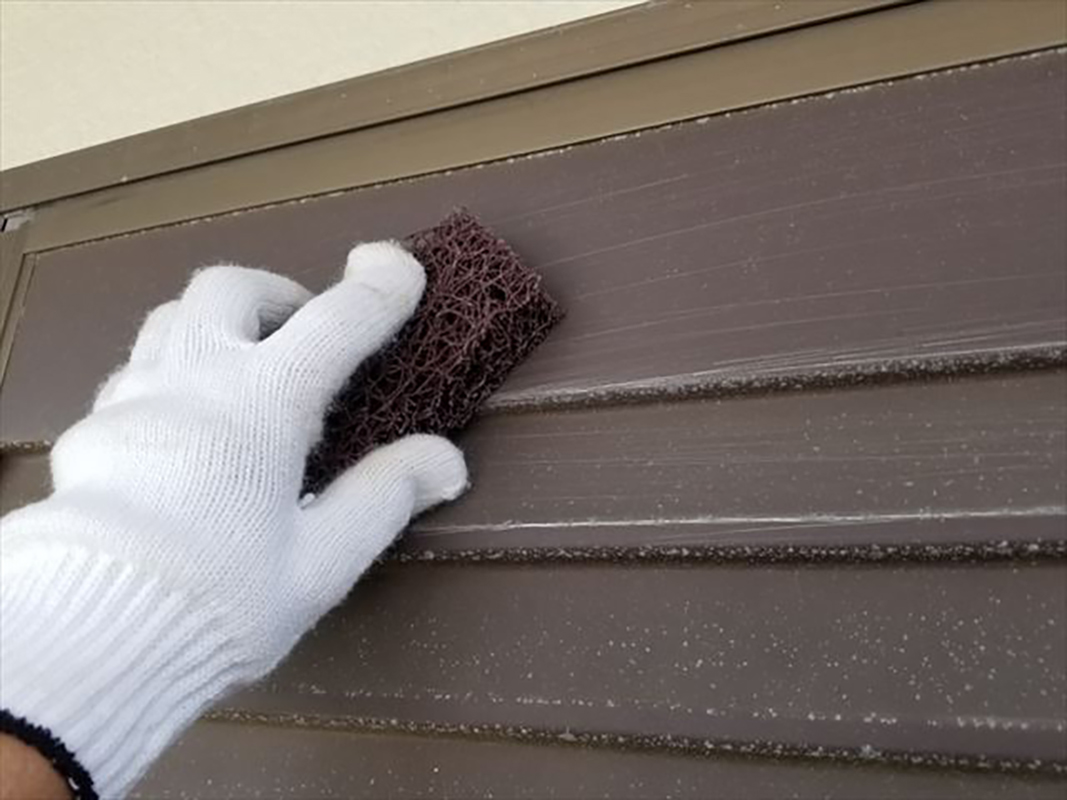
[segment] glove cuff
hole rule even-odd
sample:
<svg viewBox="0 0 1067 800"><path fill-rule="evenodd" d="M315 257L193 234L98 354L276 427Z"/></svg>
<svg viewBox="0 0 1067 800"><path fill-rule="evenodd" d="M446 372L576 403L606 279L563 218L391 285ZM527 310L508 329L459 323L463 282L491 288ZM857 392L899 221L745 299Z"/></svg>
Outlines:
<svg viewBox="0 0 1067 800"><path fill-rule="evenodd" d="M96 792L103 797L123 796L161 750L216 698L250 671L220 615L116 558L63 544L41 543L4 554L0 576L0 709L51 735L52 740L68 750L90 775Z"/></svg>

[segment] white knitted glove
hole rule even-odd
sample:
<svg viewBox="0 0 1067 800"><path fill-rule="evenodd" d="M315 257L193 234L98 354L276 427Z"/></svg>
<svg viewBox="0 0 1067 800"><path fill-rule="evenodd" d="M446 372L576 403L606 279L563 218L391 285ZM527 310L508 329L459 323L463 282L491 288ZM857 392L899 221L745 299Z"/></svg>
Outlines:
<svg viewBox="0 0 1067 800"><path fill-rule="evenodd" d="M180 299L157 308L146 320L126 365L103 385L90 415L61 436L52 453L54 494L3 519L0 552L0 708L52 734L91 775L96 790L103 797L122 796L169 741L224 692L266 674L322 615L344 597L359 576L417 513L461 493L468 479L460 451L440 437L413 436L372 452L316 498L298 498L307 453L319 436L326 405L360 361L390 339L415 308L426 281L420 264L396 244L378 243L353 249L342 281L314 299L298 283L270 273L230 266L205 269L195 276Z"/></svg>

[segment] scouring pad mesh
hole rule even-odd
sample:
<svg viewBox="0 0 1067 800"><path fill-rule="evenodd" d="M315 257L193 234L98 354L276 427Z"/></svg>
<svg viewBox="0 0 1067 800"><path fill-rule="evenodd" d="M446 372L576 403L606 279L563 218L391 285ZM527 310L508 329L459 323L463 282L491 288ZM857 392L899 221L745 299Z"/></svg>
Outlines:
<svg viewBox="0 0 1067 800"><path fill-rule="evenodd" d="M489 395L501 386L509 373L539 345L562 316L560 308L542 288L540 276L528 269L509 246L480 223L471 213L461 208L435 227L412 235L404 243L426 269L427 287L418 310L391 345L362 364L339 394L326 418L322 442L310 456L305 473L304 492L317 492L372 448L412 433L453 434L468 424Z"/></svg>

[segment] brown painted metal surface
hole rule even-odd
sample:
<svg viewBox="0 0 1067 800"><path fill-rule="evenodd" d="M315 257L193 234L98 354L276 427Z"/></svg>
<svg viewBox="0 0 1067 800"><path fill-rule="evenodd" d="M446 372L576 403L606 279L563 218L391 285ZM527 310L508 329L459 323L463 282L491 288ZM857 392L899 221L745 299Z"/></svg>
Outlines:
<svg viewBox="0 0 1067 800"><path fill-rule="evenodd" d="M24 250L27 228L22 227L0 232L0 386L2 382L13 339L15 325L21 307L20 284L25 283L24 268ZM36 256L30 255L25 260L32 260Z"/></svg>
<svg viewBox="0 0 1067 800"><path fill-rule="evenodd" d="M577 798L690 798L700 800L848 798L852 800L911 800L918 798L968 798L972 800L1050 800L1062 798L1063 784L1058 778L950 771L902 770L811 762L721 757L697 758L661 753L626 752L571 746L549 746L449 738L236 726L223 723L203 723L194 728L151 772L135 796L145 798L196 798L293 797L356 798L486 797L573 800Z"/></svg>
<svg viewBox="0 0 1067 800"><path fill-rule="evenodd" d="M402 545L405 552L424 558L474 556L469 551L517 550L509 558L545 558L543 549L815 546L826 547L921 544L943 546L997 542L1025 543L1062 538L1067 510L1067 371L1045 371L1011 376L857 389L546 413L488 415L460 440L473 472L474 488L465 498L420 520ZM40 497L48 486L46 454L7 455L0 469L1 504L8 509Z"/></svg>
<svg viewBox="0 0 1067 800"><path fill-rule="evenodd" d="M1045 54L696 122L547 155L39 253L0 399L2 442L50 441L85 409L96 383L118 362L147 308L177 293L194 266L229 260L283 271L318 289L332 280L353 240L401 235L433 223L455 204L470 204L544 274L570 316L463 439L477 484L468 499L419 521L402 547L314 631L272 677L227 701L189 734L142 785L145 796L546 796L1055 797L1067 786L1067 273L1066 55ZM9 448L0 467L5 508L41 495L47 455Z"/></svg>
<svg viewBox="0 0 1067 800"><path fill-rule="evenodd" d="M0 456L0 516L44 497L51 491L51 481L47 453L32 452L28 453L2 452Z"/></svg>
<svg viewBox="0 0 1067 800"><path fill-rule="evenodd" d="M658 61L635 69L617 70L552 86L338 135L106 189L41 207L27 245L32 251L327 192L417 176L579 143L666 123L1008 55L1063 45L1067 40L1067 6L1059 0L1024 0L1027 13L1020 13L1016 3L999 0L926 0L823 24L809 26Z"/></svg>
<svg viewBox="0 0 1067 800"><path fill-rule="evenodd" d="M1065 162L1067 55L1050 54L725 117L536 158L233 216L40 255L0 401L0 431L5 440L49 440L82 414L95 386L119 359L148 308L176 294L194 267L226 260L280 270L318 289L334 278L350 244L359 239L398 236L432 224L458 203L470 205L546 277L546 285L570 313L558 332L507 384L497 404L585 401L596 394L680 393L755 381L789 384L838 374L939 369L964 357L993 362L1053 352L1067 344L1067 166Z"/></svg>
<svg viewBox="0 0 1067 800"><path fill-rule="evenodd" d="M787 393L722 401L687 402L532 415L496 415L481 421L462 442L470 456L476 486L469 497L421 521L409 547L432 550L476 548L746 544L886 544L902 540L936 542L1047 537L1062 526L1067 509L1067 372L1045 372L1022 376L803 394Z"/></svg>
<svg viewBox="0 0 1067 800"><path fill-rule="evenodd" d="M776 0L720 0L696 3L667 0L516 37L469 50L302 92L47 159L0 173L0 210L8 210L198 165L471 103L786 29L898 4L908 0L807 0L803 3L781 3Z"/></svg>
<svg viewBox="0 0 1067 800"><path fill-rule="evenodd" d="M26 229L22 228L9 231L0 232L0 331L4 327L22 260Z"/></svg>
<svg viewBox="0 0 1067 800"><path fill-rule="evenodd" d="M691 740L698 751L746 745L758 753L828 751L846 758L909 756L935 763L1021 760L1036 767L1053 760L1067 766L1067 719L1055 706L1067 693L1067 565L994 565L627 567L608 565L562 567L402 565L365 580L350 603L328 616L265 683L227 702L225 707L271 714L386 719L456 728L484 725L625 737L655 743L670 738Z"/></svg>

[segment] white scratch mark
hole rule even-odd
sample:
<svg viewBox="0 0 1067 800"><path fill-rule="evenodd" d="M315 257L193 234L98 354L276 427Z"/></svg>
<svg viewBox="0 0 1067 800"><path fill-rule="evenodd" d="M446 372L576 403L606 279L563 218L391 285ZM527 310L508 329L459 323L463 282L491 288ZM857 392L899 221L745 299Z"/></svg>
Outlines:
<svg viewBox="0 0 1067 800"><path fill-rule="evenodd" d="M822 513L787 515L722 516L712 515L633 519L602 519L594 518L537 522L531 521L504 521L496 523L477 523L429 528L420 530L422 536L444 535L485 531L508 531L538 529L642 527L666 527L682 525L736 525L759 524L804 525L871 525L905 521L934 521L950 519L1023 518L1067 516L1067 506L1048 505L1025 508L1009 507L977 510L971 509L947 509L910 512L843 514Z"/></svg>

